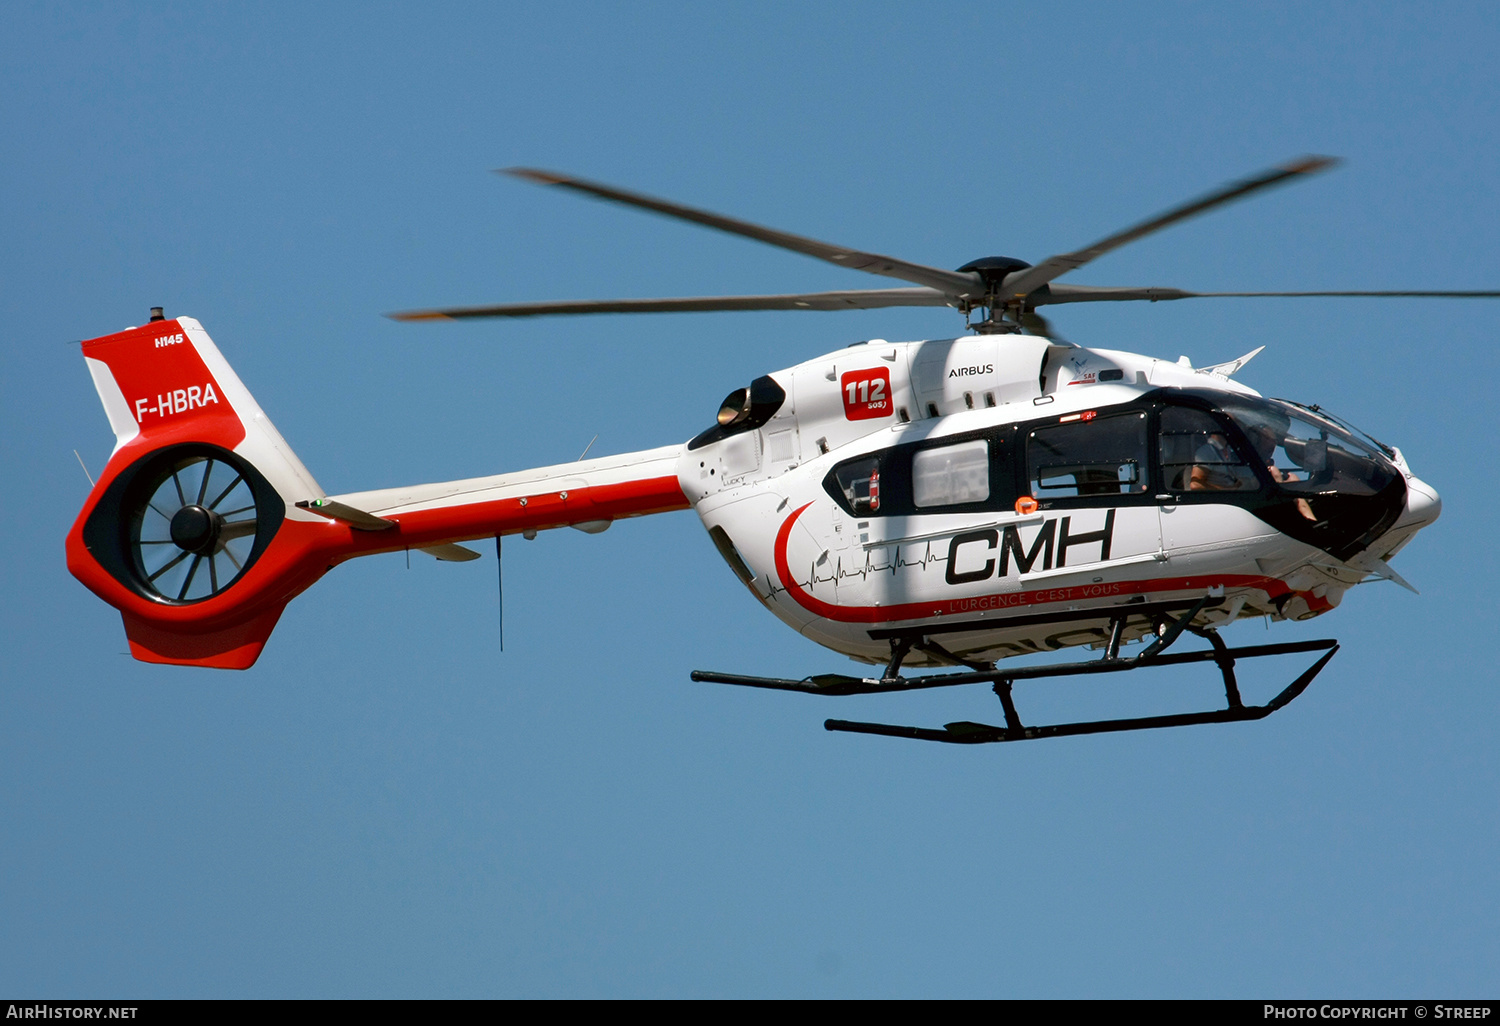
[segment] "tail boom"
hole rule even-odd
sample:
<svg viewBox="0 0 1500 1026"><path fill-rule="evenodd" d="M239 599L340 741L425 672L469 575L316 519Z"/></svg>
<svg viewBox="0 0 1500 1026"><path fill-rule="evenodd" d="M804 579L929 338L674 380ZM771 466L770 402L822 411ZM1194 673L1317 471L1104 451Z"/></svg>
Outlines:
<svg viewBox="0 0 1500 1026"><path fill-rule="evenodd" d="M87 587L121 612L133 655L145 661L244 669L254 663L287 603L339 562L365 555L569 526L601 531L614 520L689 507L675 473L680 446L488 477L328 497L302 465L196 321L180 317L82 343L85 357L116 438L115 450L67 537L68 569ZM356 525L317 509L322 502L364 515Z"/></svg>
<svg viewBox="0 0 1500 1026"><path fill-rule="evenodd" d="M683 447L677 445L623 455L466 480L330 496L331 500L395 523L396 531L350 531L351 556L569 526L605 526L614 520L690 508L678 481L676 466Z"/></svg>

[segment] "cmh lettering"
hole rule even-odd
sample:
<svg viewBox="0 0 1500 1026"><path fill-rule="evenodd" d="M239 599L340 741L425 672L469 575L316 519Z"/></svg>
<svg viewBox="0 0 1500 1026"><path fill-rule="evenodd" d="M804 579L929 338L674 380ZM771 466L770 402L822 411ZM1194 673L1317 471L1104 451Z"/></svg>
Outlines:
<svg viewBox="0 0 1500 1026"><path fill-rule="evenodd" d="M1099 548L1098 562L1107 561L1110 557L1115 510L1107 510L1102 530L1073 533L1070 516L1047 519L1039 527L1028 548L1023 544L1019 526L1007 525L1001 532L991 527L957 534L950 542L945 569L945 581L952 586L1010 575L1011 562L1014 558L1017 575L1053 569L1054 565L1060 568L1066 566L1069 548L1098 544ZM959 570L960 558L970 567L982 554L986 561L975 569ZM999 546L998 561L991 553Z"/></svg>

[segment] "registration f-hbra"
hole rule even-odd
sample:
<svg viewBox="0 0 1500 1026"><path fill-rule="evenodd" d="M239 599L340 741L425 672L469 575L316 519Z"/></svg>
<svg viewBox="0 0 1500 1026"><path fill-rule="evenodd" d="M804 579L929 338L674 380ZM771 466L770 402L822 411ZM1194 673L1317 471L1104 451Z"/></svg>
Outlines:
<svg viewBox="0 0 1500 1026"><path fill-rule="evenodd" d="M834 696L989 683L1003 706L1003 725L958 721L936 729L828 719L826 728L965 744L1263 718L1296 698L1338 650L1334 640L1229 647L1218 632L1238 619L1304 620L1332 610L1352 585L1382 579L1410 588L1389 562L1441 510L1437 492L1414 475L1400 452L1317 407L1265 398L1232 377L1255 353L1209 367L1071 344L1052 332L1037 307L1077 302L1174 300L1210 296L1500 296L1493 292L1194 293L1176 289L1070 285L1055 280L1112 249L1211 208L1329 166L1330 159L1310 156L1229 185L1089 246L1036 263L991 256L951 271L842 247L567 176L513 168L523 179L675 217L906 283L898 288L778 295L537 303L396 313L399 321L599 313L950 306L966 318L963 336L915 342L868 341L761 377L725 397L711 426L685 444L483 478L328 496L272 425L196 319L153 316L151 323L81 343L117 443L66 542L69 570L122 615L133 656L144 661L226 668L253 665L286 604L342 560L415 548L452 562L478 558L463 542L536 532L565 526L600 533L616 520L692 507L724 561L755 599L798 633L879 671L788 679L695 671L694 680ZM1011 697L1015 681L1196 663L1214 663L1223 681L1224 705L1202 712L1027 726ZM1313 664L1263 706L1242 701L1233 667L1248 658L1316 653ZM1011 658L1084 645L1099 653L1080 662L1012 667ZM1184 633L1203 639L1206 648L1171 650Z"/></svg>

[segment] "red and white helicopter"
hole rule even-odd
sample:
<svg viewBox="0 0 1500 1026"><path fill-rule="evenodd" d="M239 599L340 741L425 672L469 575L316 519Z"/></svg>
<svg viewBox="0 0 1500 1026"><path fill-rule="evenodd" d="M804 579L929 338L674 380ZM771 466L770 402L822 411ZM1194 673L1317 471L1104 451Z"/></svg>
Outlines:
<svg viewBox="0 0 1500 1026"><path fill-rule="evenodd" d="M809 639L882 671L872 676L821 674L798 680L696 672L693 679L841 696L989 682L1003 703L1004 726L961 722L934 729L827 720L827 728L970 744L1264 717L1296 697L1337 651L1333 640L1228 648L1217 630L1239 618L1306 619L1333 609L1350 586L1380 577L1409 587L1388 561L1441 511L1437 492L1414 476L1400 453L1315 407L1264 398L1232 377L1257 351L1211 368L1074 345L1053 336L1035 309L1048 304L1225 296L1500 296L1500 292L1210 293L1059 284L1056 279L1104 253L1178 221L1333 163L1314 156L1233 184L1082 249L1032 264L987 257L951 271L848 249L569 177L518 168L517 176L734 233L848 267L910 282L912 287L793 295L542 303L399 313L398 320L592 313L951 306L964 313L969 332L956 338L859 344L759 378L725 398L712 425L686 444L488 477L330 496L315 482L195 319L163 319L82 343L82 351L118 443L66 540L70 572L122 614L133 656L144 661L228 668L252 666L287 603L338 563L357 556L416 548L448 561L478 558L461 542L568 526L597 533L620 519L692 507L735 575L765 608ZM1043 726L1023 725L1010 695L1014 680L1196 662L1214 661L1224 680L1226 707L1212 711ZM1232 669L1237 660L1293 652L1321 652L1312 666L1263 707L1243 704ZM1101 656L1071 664L1005 668L1010 657L1089 645ZM1210 643L1199 651L1166 651L1186 631ZM951 667L959 671L903 676L906 667Z"/></svg>

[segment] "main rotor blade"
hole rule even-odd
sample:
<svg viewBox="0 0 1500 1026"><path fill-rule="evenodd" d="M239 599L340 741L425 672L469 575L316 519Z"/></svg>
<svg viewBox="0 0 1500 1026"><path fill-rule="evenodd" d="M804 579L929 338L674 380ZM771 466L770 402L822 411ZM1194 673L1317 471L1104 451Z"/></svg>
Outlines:
<svg viewBox="0 0 1500 1026"><path fill-rule="evenodd" d="M969 297L982 298L986 290L982 278L976 273L952 271L908 262L884 255L860 251L780 231L690 207L549 171L527 168L507 168L500 171L541 184L559 186L599 198L648 210L756 240L846 267L895 278L930 287L958 298Z"/></svg>
<svg viewBox="0 0 1500 1026"><path fill-rule="evenodd" d="M937 289L919 288L839 291L814 293L747 296L567 301L495 305L398 312L386 315L397 321L425 321L493 317L527 317L562 314L649 313L772 310L834 310L916 306L956 306L956 300Z"/></svg>
<svg viewBox="0 0 1500 1026"><path fill-rule="evenodd" d="M1012 299L1022 298L1044 285L1114 249L1183 220L1303 174L1315 173L1338 163L1333 157L1308 156L1224 187L1101 240L1081 250L1052 256L1030 268L1017 272L1004 283L1004 297Z"/></svg>
<svg viewBox="0 0 1500 1026"><path fill-rule="evenodd" d="M1500 298L1500 291L1311 291L1277 292L1187 292L1180 298L1222 298L1299 297L1347 297L1370 298Z"/></svg>
<svg viewBox="0 0 1500 1026"><path fill-rule="evenodd" d="M1136 288L1052 284L1044 291L1028 297L1027 307L1064 303L1107 301L1167 301L1192 298L1274 298L1293 297L1416 298L1500 298L1500 291L1420 291L1412 290L1390 291L1274 291L1252 292L1200 292L1158 287Z"/></svg>

